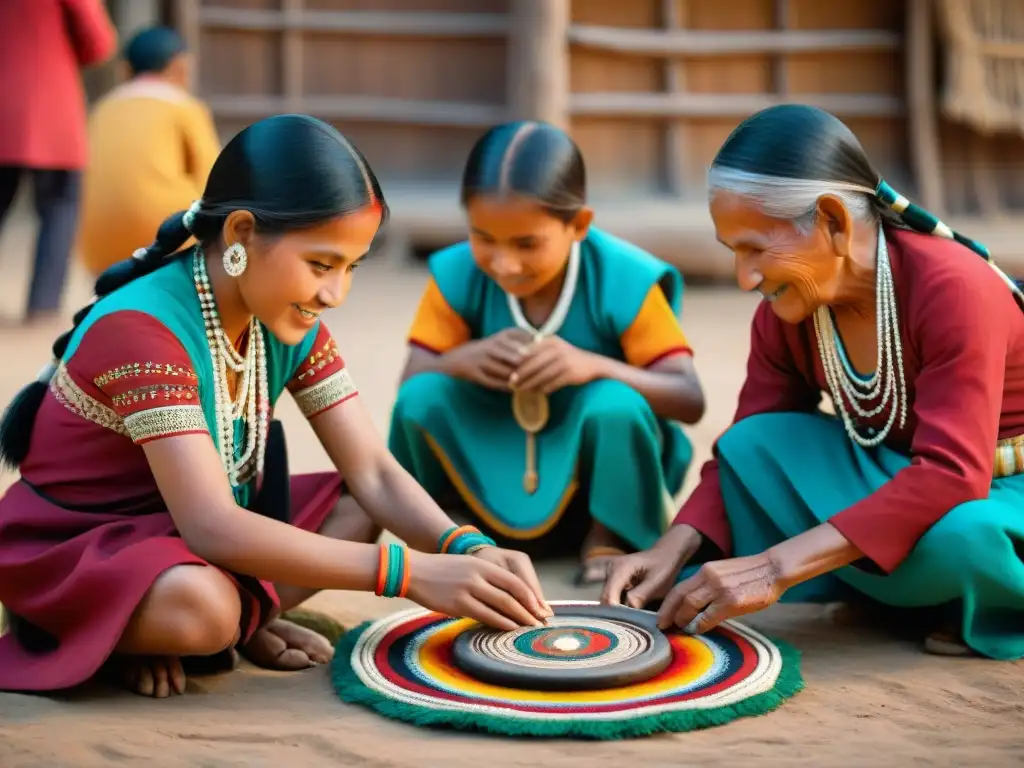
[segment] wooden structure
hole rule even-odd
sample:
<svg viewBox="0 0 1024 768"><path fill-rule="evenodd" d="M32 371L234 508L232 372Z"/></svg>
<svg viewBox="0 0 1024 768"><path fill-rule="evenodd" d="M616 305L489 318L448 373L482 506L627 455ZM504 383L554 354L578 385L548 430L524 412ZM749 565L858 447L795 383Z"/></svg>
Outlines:
<svg viewBox="0 0 1024 768"><path fill-rule="evenodd" d="M863 0L830 4L810 0L265 0L157 0L158 14L184 31L199 59L198 92L210 103L225 138L256 118L284 111L304 111L332 121L362 149L381 178L394 211L394 230L416 249L427 249L462 238L465 229L457 203L457 180L471 143L486 127L509 118L544 119L570 129L587 157L590 191L602 225L640 243L694 275L724 276L731 273L731 260L715 242L704 199L704 174L711 157L736 123L755 110L779 102L810 102L836 113L857 133L877 166L894 185L990 243L1000 257L1019 239L1011 226L992 222L1014 197L998 200L975 184L995 145L1020 155L1020 138L984 138L942 116L938 103L937 45L941 39L933 0Z"/></svg>

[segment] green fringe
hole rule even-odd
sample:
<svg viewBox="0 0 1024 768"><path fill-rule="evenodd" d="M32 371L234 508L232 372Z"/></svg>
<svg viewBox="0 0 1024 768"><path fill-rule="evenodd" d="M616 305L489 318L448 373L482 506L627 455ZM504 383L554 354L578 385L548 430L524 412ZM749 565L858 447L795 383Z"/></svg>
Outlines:
<svg viewBox="0 0 1024 768"><path fill-rule="evenodd" d="M368 621L350 630L339 640L331 667L331 676L335 690L343 701L368 707L386 717L420 726L443 727L510 736L526 736L550 738L565 737L598 740L612 740L702 729L722 725L738 718L761 715L772 711L805 687L800 668L800 652L786 642L770 638L779 649L784 664L773 689L732 705L703 710L680 711L612 721L577 720L573 721L532 720L518 717L512 712L507 716L436 710L393 700L365 686L351 665L352 652L360 636L373 623Z"/></svg>

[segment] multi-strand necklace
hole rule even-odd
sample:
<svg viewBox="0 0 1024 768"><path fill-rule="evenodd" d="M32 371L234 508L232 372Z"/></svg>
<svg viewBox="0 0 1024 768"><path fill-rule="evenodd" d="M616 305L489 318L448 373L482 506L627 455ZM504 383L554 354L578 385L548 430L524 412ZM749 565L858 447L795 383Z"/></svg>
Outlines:
<svg viewBox="0 0 1024 768"><path fill-rule="evenodd" d="M863 447L873 447L884 441L898 420L900 430L906 425L907 397L896 298L888 250L883 231L879 226L876 266L876 304L877 354L875 371L869 379L858 376L843 352L831 311L828 306L819 307L814 314L814 326L819 354L836 411L840 415L849 438ZM884 426L868 438L863 436L857 430L855 418L871 419L887 410L888 417ZM869 410L864 404L877 400L877 405Z"/></svg>
<svg viewBox="0 0 1024 768"><path fill-rule="evenodd" d="M269 404L265 341L261 325L254 317L250 320L247 330L248 341L245 354L240 354L223 329L210 283L202 250L196 247L193 257L193 275L203 317L207 341L212 363L216 426L220 458L233 488L242 486L263 469L268 424ZM240 419L243 425L244 449L236 458L235 421ZM235 399L230 395L227 368L239 376Z"/></svg>

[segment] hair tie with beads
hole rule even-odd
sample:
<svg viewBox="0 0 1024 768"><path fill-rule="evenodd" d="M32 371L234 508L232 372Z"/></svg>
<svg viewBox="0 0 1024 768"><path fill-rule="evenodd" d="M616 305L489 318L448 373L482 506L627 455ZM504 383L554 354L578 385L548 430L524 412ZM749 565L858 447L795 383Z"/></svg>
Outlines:
<svg viewBox="0 0 1024 768"><path fill-rule="evenodd" d="M1024 293L1019 285L997 266L986 246L953 230L932 213L916 205L899 193L883 179L880 179L875 190L876 197L898 216L902 222L913 230L921 233L934 235L959 242L983 258L1001 278L1010 289L1021 308L1024 309Z"/></svg>
<svg viewBox="0 0 1024 768"><path fill-rule="evenodd" d="M192 228L195 218L201 207L201 200L195 200L185 212L182 216L182 223L186 230L192 233Z"/></svg>

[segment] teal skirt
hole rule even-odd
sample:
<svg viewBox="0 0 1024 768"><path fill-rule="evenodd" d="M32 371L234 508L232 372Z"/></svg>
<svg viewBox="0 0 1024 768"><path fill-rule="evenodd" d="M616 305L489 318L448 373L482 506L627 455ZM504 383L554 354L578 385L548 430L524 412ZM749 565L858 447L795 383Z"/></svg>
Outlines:
<svg viewBox="0 0 1024 768"><path fill-rule="evenodd" d="M553 534L569 509L583 503L590 518L604 525L634 549L647 549L662 535L673 510L673 496L680 488L692 456L692 446L678 425L658 419L642 396L620 381L602 380L556 392L551 398L549 423L537 436L536 451L539 486L533 495L524 491L526 436L512 416L510 397L440 373L420 373L402 383L393 410L388 446L397 459L436 500L454 485L476 523L500 540L527 543ZM581 541L589 526L572 521L577 540Z"/></svg>
<svg viewBox="0 0 1024 768"><path fill-rule="evenodd" d="M979 654L995 659L1010 660L1024 658L1024 474L993 480L989 497L951 508L918 542L907 558L889 575L877 574L849 565L788 590L782 600L797 602L844 601L855 592L881 604L901 608L929 608L947 606L956 611L965 643ZM773 413L750 417L731 427L718 443L723 498L733 537L735 556L753 555L828 520L832 515L873 493L911 462L907 456L883 447L864 449L851 441L838 420L820 414Z"/></svg>

